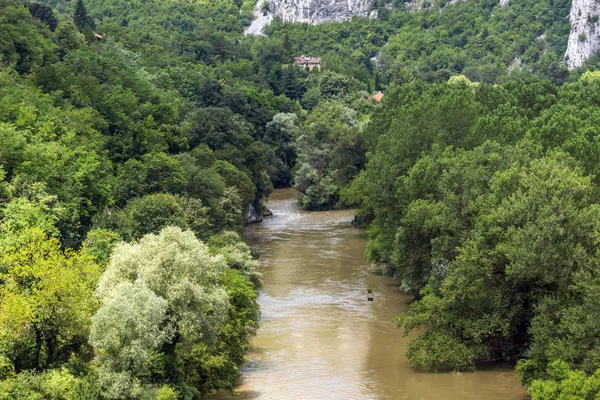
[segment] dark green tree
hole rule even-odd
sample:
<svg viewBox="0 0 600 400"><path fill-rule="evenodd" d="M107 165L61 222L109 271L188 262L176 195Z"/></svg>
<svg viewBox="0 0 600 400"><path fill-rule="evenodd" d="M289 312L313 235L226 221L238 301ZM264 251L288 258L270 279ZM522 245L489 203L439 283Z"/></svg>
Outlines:
<svg viewBox="0 0 600 400"><path fill-rule="evenodd" d="M73 16L73 21L74 23L80 31L80 32L85 33L86 29L95 29L95 23L93 19L88 15L88 12L83 0L77 0Z"/></svg>
<svg viewBox="0 0 600 400"><path fill-rule="evenodd" d="M51 31L55 31L55 30L58 25L58 20L54 14L53 9L48 5L35 2L31 2L28 7L30 12L33 17L39 20L44 23L49 27Z"/></svg>

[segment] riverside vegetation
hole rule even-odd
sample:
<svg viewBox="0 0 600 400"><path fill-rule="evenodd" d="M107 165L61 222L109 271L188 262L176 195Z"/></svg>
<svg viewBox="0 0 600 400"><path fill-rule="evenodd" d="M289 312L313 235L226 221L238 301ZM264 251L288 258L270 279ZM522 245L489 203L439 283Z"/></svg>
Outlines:
<svg viewBox="0 0 600 400"><path fill-rule="evenodd" d="M356 223L369 231L368 258L389 263L404 290L416 296L409 312L397 320L406 332L417 328L424 333L412 342L407 355L414 367L430 370L474 368L478 362L493 359L517 359L516 369L534 399L596 399L600 390L600 276L599 137L600 78L595 57L580 70L568 72L561 62L569 30L566 2L513 1L502 9L495 2L474 0L450 6L440 2L408 14L401 4L378 2L379 18L312 26L274 22L264 37L242 37L254 5L250 0L89 2L0 0L0 399L196 399L219 390L234 390L248 337L259 323L257 260L239 236L250 207L258 210L273 187L298 186L303 206L316 210L347 206L358 207ZM299 52L323 57L323 71L310 73L290 63ZM379 88L386 92L381 105L369 97Z"/></svg>

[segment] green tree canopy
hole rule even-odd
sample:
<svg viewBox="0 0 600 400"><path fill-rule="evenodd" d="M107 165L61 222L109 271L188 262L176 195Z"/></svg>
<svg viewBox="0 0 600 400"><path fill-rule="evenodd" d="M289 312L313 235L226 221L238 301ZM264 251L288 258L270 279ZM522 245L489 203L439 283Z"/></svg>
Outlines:
<svg viewBox="0 0 600 400"><path fill-rule="evenodd" d="M90 326L91 318L97 307L97 301L92 295L99 276L98 266L88 257L69 251L62 251L58 239L47 237L46 233L39 229L31 229L13 245L0 247L0 278L3 283L0 287L0 354L12 362L16 370L47 368L54 363L67 361L71 351L85 345Z"/></svg>

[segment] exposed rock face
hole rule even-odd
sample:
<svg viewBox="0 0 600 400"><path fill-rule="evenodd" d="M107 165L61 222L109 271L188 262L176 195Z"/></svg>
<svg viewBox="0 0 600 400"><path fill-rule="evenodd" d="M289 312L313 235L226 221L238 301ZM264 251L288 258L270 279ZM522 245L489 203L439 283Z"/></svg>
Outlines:
<svg viewBox="0 0 600 400"><path fill-rule="evenodd" d="M371 15L370 11L372 6L373 0L270 0L269 4L271 13L276 16L287 22L298 22L314 24L336 21L346 21L355 16L360 16L367 17Z"/></svg>
<svg viewBox="0 0 600 400"><path fill-rule="evenodd" d="M252 203L249 207L248 209L248 213L246 217L246 223L249 224L255 223L263 221L263 217L262 213L257 210Z"/></svg>
<svg viewBox="0 0 600 400"><path fill-rule="evenodd" d="M572 4L570 13L571 31L565 56L565 60L569 69L580 67L589 58L600 48L600 27L599 23L600 9L600 4L594 0L572 0Z"/></svg>
<svg viewBox="0 0 600 400"><path fill-rule="evenodd" d="M264 36L264 28L269 25L272 21L273 17L271 14L263 15L263 8L264 0L258 0L254 10L254 16L255 18L249 27L244 30L244 35L260 35Z"/></svg>

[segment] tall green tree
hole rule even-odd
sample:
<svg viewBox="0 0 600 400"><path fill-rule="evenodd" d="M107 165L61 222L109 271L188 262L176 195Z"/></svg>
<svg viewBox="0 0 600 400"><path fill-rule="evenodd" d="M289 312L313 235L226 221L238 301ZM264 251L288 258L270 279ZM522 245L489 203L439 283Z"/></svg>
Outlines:
<svg viewBox="0 0 600 400"><path fill-rule="evenodd" d="M73 21L75 25L76 25L80 32L84 32L89 29L95 29L95 24L92 18L88 14L88 12L83 0L76 0L75 7L73 15Z"/></svg>

